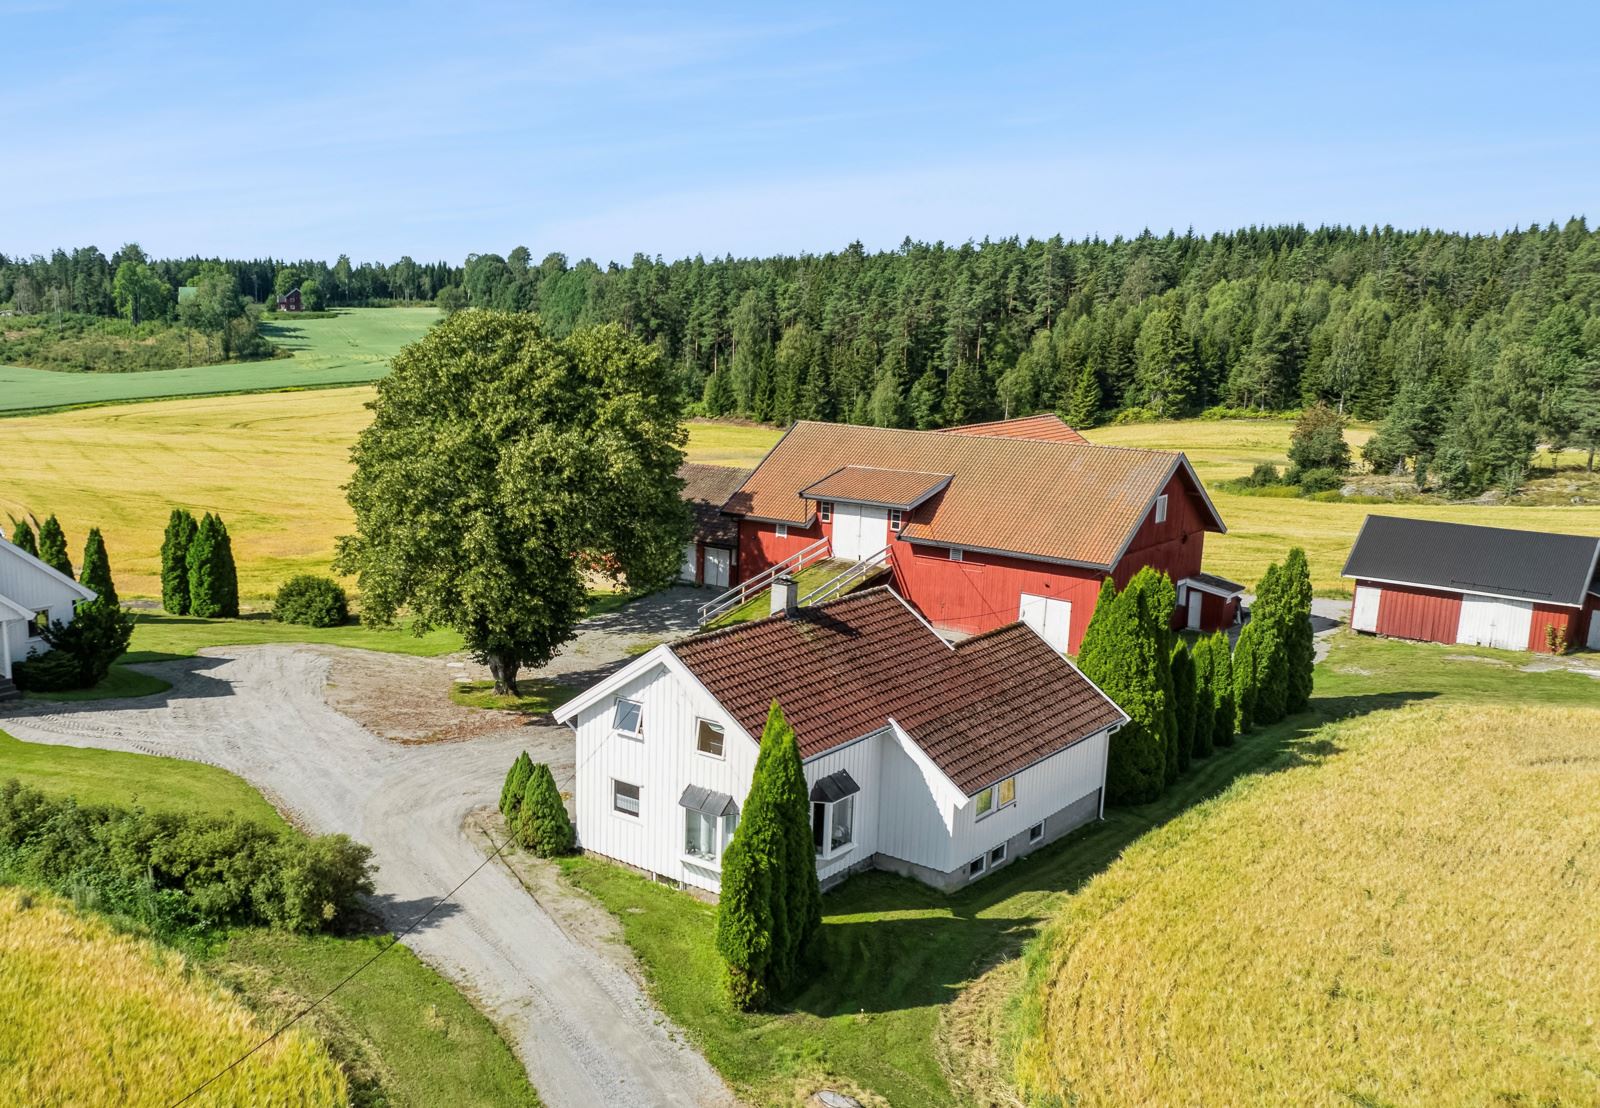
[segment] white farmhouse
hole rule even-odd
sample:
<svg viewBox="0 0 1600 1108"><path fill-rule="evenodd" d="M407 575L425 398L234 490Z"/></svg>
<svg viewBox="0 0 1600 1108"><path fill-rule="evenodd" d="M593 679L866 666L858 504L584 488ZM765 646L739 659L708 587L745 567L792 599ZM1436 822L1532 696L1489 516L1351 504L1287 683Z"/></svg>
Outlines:
<svg viewBox="0 0 1600 1108"><path fill-rule="evenodd" d="M48 647L40 636L40 629L52 621L71 623L77 603L96 598L94 592L7 541L0 539L0 700L16 696L12 673L14 663L26 659L30 653L46 651Z"/></svg>
<svg viewBox="0 0 1600 1108"><path fill-rule="evenodd" d="M872 866L908 875L940 888L953 889L1102 815L1109 735L1128 719L1099 689L1027 626L1018 622L950 646L893 591L879 587L815 607L795 608L792 581L778 579L772 617L657 647L558 710L556 717L576 730L576 823L580 846L667 879L716 892L721 858L747 795L769 706L776 699L796 732L811 798L818 871L824 887Z"/></svg>

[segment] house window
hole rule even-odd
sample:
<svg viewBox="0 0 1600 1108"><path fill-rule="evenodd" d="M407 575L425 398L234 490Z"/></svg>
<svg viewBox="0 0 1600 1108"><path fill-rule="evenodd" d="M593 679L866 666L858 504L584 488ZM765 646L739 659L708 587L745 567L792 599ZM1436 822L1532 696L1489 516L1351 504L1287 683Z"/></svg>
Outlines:
<svg viewBox="0 0 1600 1108"><path fill-rule="evenodd" d="M616 812L635 817L640 815L640 786L613 779L613 807Z"/></svg>
<svg viewBox="0 0 1600 1108"><path fill-rule="evenodd" d="M821 522L828 523L832 522L833 512L833 506L832 502L819 502L819 514Z"/></svg>
<svg viewBox="0 0 1600 1108"><path fill-rule="evenodd" d="M896 509L889 510L889 528L891 532L897 533L901 531L903 520L903 511Z"/></svg>
<svg viewBox="0 0 1600 1108"><path fill-rule="evenodd" d="M1015 803L1016 795L1015 778L1008 778L985 789L976 796L975 817L980 820L995 811Z"/></svg>
<svg viewBox="0 0 1600 1108"><path fill-rule="evenodd" d="M1007 857L1007 843L1002 843L990 851L988 855L988 864L991 866L999 865L1005 861Z"/></svg>
<svg viewBox="0 0 1600 1108"><path fill-rule="evenodd" d="M633 738L642 738L642 706L639 702L624 698L617 698L615 704L613 728L616 733Z"/></svg>
<svg viewBox="0 0 1600 1108"><path fill-rule="evenodd" d="M717 758L724 757L724 729L708 720L701 719L697 721L697 736L696 745L698 752Z"/></svg>
<svg viewBox="0 0 1600 1108"><path fill-rule="evenodd" d="M962 550L955 548L950 548L948 554L950 561L960 562L963 561L963 554Z"/></svg>
<svg viewBox="0 0 1600 1108"><path fill-rule="evenodd" d="M50 618L48 610L42 610L35 613L34 617L28 624L28 635L29 639L42 637L43 633L49 626Z"/></svg>
<svg viewBox="0 0 1600 1108"><path fill-rule="evenodd" d="M1168 496L1164 494L1157 496L1155 504L1155 523L1161 524L1166 522L1168 514Z"/></svg>
<svg viewBox="0 0 1600 1108"><path fill-rule="evenodd" d="M718 838L718 819L699 811L687 810L685 814L685 854L691 857L713 860L717 857L719 847Z"/></svg>
<svg viewBox="0 0 1600 1108"><path fill-rule="evenodd" d="M853 844L853 818L854 794L831 803L815 801L812 806L812 816L814 847L819 856L827 857Z"/></svg>
<svg viewBox="0 0 1600 1108"><path fill-rule="evenodd" d="M787 524L780 523L775 526L775 533L777 538L787 538L789 533Z"/></svg>
<svg viewBox="0 0 1600 1108"><path fill-rule="evenodd" d="M1028 833L1028 842L1035 845L1043 839L1045 831L1045 824L1041 822L1029 828Z"/></svg>
<svg viewBox="0 0 1600 1108"><path fill-rule="evenodd" d="M967 867L967 872L969 877L975 877L982 874L986 868L986 857L980 856L970 861Z"/></svg>

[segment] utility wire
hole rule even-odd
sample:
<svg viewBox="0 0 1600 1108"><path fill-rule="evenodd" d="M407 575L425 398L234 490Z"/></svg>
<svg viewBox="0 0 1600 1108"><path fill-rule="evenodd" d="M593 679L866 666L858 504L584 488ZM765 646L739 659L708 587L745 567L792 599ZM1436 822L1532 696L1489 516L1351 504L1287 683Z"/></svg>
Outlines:
<svg viewBox="0 0 1600 1108"><path fill-rule="evenodd" d="M296 1023L331 997L390 950L396 946L442 906L453 898L468 881L501 855L508 843L502 843L449 892L436 900L426 911L383 947L336 984L318 999L300 1010L254 1046L181 1098L172 1102L169 1108L178 1108L189 1101L275 1040Z"/></svg>

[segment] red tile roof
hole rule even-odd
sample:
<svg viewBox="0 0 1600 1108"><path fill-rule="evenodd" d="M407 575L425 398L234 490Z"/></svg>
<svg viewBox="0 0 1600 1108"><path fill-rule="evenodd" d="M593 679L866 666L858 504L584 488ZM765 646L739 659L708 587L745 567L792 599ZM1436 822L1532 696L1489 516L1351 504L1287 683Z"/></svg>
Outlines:
<svg viewBox="0 0 1600 1108"><path fill-rule="evenodd" d="M797 734L802 756L809 758L897 722L967 796L1119 721L1124 717L1082 674L1027 627L1017 623L949 647L887 587L859 592L833 602L681 640L669 647L747 732L759 737L771 702L776 698Z"/></svg>
<svg viewBox="0 0 1600 1108"><path fill-rule="evenodd" d="M1054 413L1041 414L999 421L971 424L945 429L941 432L947 434L1030 439L1040 441L1084 443L1088 440Z"/></svg>
<svg viewBox="0 0 1600 1108"><path fill-rule="evenodd" d="M1052 441L802 422L795 423L723 508L730 513L799 524L808 524L813 510L801 494L843 465L954 474L948 486L910 513L901 537L914 541L1012 553L1110 569L1148 513L1155 498L1175 469L1188 466L1182 453ZM1224 530L1213 512L1211 530Z"/></svg>
<svg viewBox="0 0 1600 1108"><path fill-rule="evenodd" d="M694 536L697 541L736 547L738 534L737 521L722 514L721 507L750 475L751 470L732 467L685 462L678 470L678 475L685 483L682 496L690 505L694 520Z"/></svg>
<svg viewBox="0 0 1600 1108"><path fill-rule="evenodd" d="M806 498L819 501L848 501L908 509L926 499L950 481L953 474L886 469L852 465L838 469L802 492Z"/></svg>

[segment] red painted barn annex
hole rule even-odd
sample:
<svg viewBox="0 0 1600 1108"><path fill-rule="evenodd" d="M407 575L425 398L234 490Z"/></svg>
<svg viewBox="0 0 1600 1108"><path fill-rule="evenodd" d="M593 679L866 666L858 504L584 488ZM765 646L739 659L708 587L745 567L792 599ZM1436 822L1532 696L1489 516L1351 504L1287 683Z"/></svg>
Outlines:
<svg viewBox="0 0 1600 1108"><path fill-rule="evenodd" d="M783 563L797 566L822 557L887 567L894 588L936 628L977 634L1023 619L1058 649L1076 653L1107 575L1121 586L1146 564L1166 572L1179 587L1177 625L1208 631L1234 622L1242 586L1203 572L1204 535L1226 528L1183 453L1093 445L1053 415L937 431L900 430L813 422L796 423L721 508L739 522L735 581L748 581Z"/></svg>
<svg viewBox="0 0 1600 1108"><path fill-rule="evenodd" d="M1600 538L1371 515L1366 518L1343 572L1356 583L1351 623L1353 630L1399 638L1549 653L1553 644L1600 649Z"/></svg>

